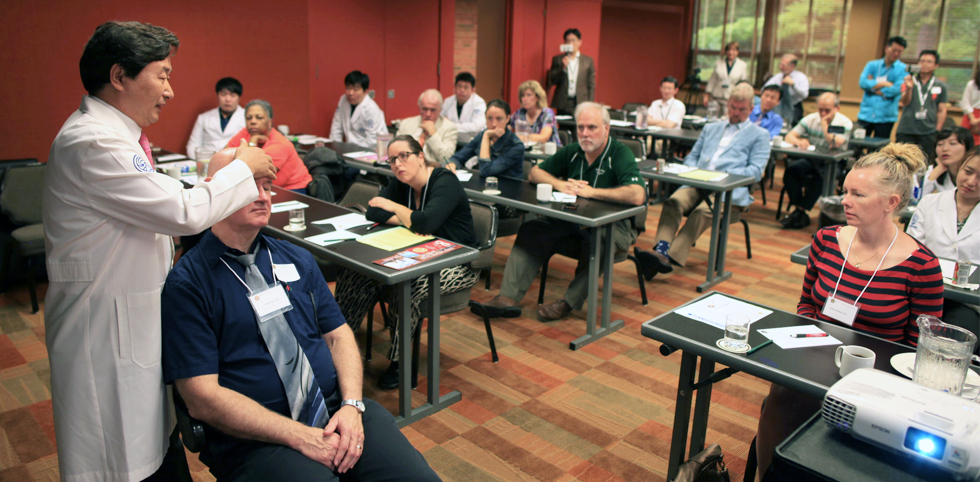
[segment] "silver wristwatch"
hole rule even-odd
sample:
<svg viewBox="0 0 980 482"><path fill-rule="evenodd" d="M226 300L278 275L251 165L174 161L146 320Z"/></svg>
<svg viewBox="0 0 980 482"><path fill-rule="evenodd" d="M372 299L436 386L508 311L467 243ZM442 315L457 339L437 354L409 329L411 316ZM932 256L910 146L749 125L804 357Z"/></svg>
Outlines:
<svg viewBox="0 0 980 482"><path fill-rule="evenodd" d="M362 414L364 413L366 408L364 404L361 400L351 399L347 399L342 402L341 406L345 406L349 405L354 407L356 409Z"/></svg>

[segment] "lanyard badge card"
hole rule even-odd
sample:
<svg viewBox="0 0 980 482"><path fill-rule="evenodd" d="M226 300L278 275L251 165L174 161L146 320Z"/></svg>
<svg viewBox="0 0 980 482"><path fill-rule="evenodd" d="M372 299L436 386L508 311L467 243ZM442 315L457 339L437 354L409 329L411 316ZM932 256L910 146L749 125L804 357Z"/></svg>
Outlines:
<svg viewBox="0 0 980 482"><path fill-rule="evenodd" d="M828 296L821 312L825 316L829 317L848 326L852 326L860 309L861 305L856 301L850 302L839 295L841 294L833 294Z"/></svg>
<svg viewBox="0 0 980 482"><path fill-rule="evenodd" d="M248 299L256 315L260 322L264 322L274 317L293 309L283 286L277 282L273 285L263 290L252 290L248 296Z"/></svg>

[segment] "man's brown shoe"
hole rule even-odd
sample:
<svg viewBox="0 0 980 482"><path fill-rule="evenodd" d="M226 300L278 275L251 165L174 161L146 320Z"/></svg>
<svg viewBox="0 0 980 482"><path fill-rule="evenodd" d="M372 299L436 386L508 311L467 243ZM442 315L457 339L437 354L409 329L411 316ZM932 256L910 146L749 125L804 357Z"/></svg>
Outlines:
<svg viewBox="0 0 980 482"><path fill-rule="evenodd" d="M540 321L554 321L559 320L567 316L572 310L571 306L563 299L562 299L550 304L541 306L538 310L538 317Z"/></svg>
<svg viewBox="0 0 980 482"><path fill-rule="evenodd" d="M516 318L521 316L521 307L516 304L513 300L498 295L488 302L480 303L489 318Z"/></svg>

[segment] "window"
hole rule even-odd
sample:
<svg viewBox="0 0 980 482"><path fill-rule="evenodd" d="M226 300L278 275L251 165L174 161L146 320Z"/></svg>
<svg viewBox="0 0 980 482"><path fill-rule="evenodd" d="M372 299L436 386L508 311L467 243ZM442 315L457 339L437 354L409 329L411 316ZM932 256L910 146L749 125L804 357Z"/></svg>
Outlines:
<svg viewBox="0 0 980 482"><path fill-rule="evenodd" d="M716 61L723 55L724 44L737 40L740 47L740 56L747 64L750 81L753 81L755 69L755 60L759 52L765 19L764 15L766 0L699 0L698 5L698 19L694 42L695 68L701 68L700 78L705 83L710 77Z"/></svg>
<svg viewBox="0 0 980 482"><path fill-rule="evenodd" d="M941 58L940 66L936 72L936 77L946 83L950 93L950 102L958 101L978 61L980 21L980 4L975 0L893 0L890 36L903 36L908 42L908 46L903 55L902 61L908 64L915 64L920 51L924 49L933 49L938 51Z"/></svg>

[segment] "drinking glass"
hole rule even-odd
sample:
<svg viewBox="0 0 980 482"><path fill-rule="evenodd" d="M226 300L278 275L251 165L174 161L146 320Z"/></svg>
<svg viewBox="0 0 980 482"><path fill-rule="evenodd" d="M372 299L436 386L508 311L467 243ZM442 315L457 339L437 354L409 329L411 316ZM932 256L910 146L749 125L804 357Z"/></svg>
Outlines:
<svg viewBox="0 0 980 482"><path fill-rule="evenodd" d="M289 209L289 225L283 228L289 231L301 231L306 229L305 222L305 209L302 208L298 209Z"/></svg>
<svg viewBox="0 0 980 482"><path fill-rule="evenodd" d="M726 317L725 334L724 338L718 341L717 345L724 350L732 352L741 353L748 351L750 347L747 341L749 332L750 318L744 315L734 314L728 314Z"/></svg>
<svg viewBox="0 0 980 482"><path fill-rule="evenodd" d="M499 186L497 177L487 177L486 179L484 192L494 192L499 191L498 186Z"/></svg>

